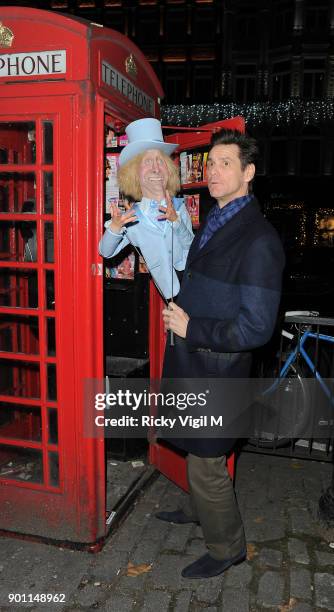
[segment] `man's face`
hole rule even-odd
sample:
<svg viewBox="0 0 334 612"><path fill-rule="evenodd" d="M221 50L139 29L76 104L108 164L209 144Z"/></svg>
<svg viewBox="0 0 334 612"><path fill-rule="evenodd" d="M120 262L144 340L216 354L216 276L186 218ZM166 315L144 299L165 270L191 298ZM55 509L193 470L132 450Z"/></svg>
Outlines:
<svg viewBox="0 0 334 612"><path fill-rule="evenodd" d="M255 168L253 164L248 165L242 171L239 155L239 147L235 144L218 144L213 147L209 154L207 162L207 170L208 188L211 196L217 200L221 208L234 199L242 196L248 194L248 183L254 177Z"/></svg>
<svg viewBox="0 0 334 612"><path fill-rule="evenodd" d="M153 199L159 198L162 199L165 193L169 177L169 171L163 154L158 149L149 149L144 155L139 166L139 180L143 196Z"/></svg>

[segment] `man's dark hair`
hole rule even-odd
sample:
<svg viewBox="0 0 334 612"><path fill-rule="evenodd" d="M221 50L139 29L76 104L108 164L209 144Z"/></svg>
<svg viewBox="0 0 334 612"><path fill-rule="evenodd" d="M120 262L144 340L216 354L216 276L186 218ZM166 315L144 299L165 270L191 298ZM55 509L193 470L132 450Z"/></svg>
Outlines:
<svg viewBox="0 0 334 612"><path fill-rule="evenodd" d="M237 130L222 129L212 135L210 146L210 150L215 146L220 144L227 145L234 144L238 146L241 165L242 170L244 170L248 164L256 164L259 152L256 140L248 135Z"/></svg>

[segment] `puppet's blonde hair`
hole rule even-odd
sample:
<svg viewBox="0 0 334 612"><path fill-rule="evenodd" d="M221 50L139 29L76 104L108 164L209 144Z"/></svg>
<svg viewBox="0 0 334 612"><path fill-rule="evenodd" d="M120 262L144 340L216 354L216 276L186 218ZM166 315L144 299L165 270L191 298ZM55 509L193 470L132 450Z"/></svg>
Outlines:
<svg viewBox="0 0 334 612"><path fill-rule="evenodd" d="M136 201L140 201L142 198L142 192L139 179L139 166L146 152L146 150L134 157L129 161L120 167L117 175L119 187L125 196L129 196ZM178 169L172 160L165 154L161 152L162 157L166 163L168 169L169 175L167 186L170 195L173 196L180 190L180 182Z"/></svg>

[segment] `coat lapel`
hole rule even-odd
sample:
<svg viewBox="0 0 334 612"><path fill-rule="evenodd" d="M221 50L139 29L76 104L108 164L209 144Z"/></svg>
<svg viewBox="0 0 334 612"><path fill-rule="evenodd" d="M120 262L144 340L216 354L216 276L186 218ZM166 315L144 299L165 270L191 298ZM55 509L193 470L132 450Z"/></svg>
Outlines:
<svg viewBox="0 0 334 612"><path fill-rule="evenodd" d="M197 233L190 250L188 258L188 264L206 255L217 248L222 246L222 242L227 247L234 239L236 235L240 233L241 226L253 222L259 214L260 210L257 200L255 198L248 204L221 228L214 233L214 234L200 250L199 247L199 243L202 233L202 229Z"/></svg>

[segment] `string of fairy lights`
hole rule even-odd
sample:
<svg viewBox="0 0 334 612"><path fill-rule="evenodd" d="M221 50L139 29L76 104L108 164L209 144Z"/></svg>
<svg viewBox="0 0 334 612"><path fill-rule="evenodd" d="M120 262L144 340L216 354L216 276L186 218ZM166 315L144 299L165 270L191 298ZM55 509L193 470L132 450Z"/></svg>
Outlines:
<svg viewBox="0 0 334 612"><path fill-rule="evenodd" d="M306 126L318 126L334 122L334 99L330 98L315 100L307 100L299 98L291 98L284 101L276 102L257 102L240 104L235 102L225 103L217 103L209 105L166 105L161 107L162 122L166 125L185 126L191 126L196 127L206 123L213 122L237 116L243 116L248 127L268 126L272 128L279 127L287 127L297 123Z"/></svg>
<svg viewBox="0 0 334 612"><path fill-rule="evenodd" d="M254 102L250 104L226 103L218 103L210 105L167 105L161 107L161 118L164 125L187 127L197 127L204 124L239 116L243 117L248 128L261 128L265 131L277 128L288 129L295 127L302 129L307 126L314 127L327 127L334 126L334 98L308 100L297 98L292 98L279 102ZM287 232L289 223L295 232L294 245L305 246L311 237L311 244L318 245L334 246L334 208L326 208L308 211L304 203L275 201L271 200L264 213L274 222L273 215L278 214L277 223L280 217L286 219L287 225L286 230Z"/></svg>
<svg viewBox="0 0 334 612"><path fill-rule="evenodd" d="M327 246L334 247L334 207L329 207L309 210L304 202L284 202L272 200L268 203L264 203L264 214L278 230L284 236L284 240L289 242L295 246L305 246L308 244L316 246Z"/></svg>
<svg viewBox="0 0 334 612"><path fill-rule="evenodd" d="M279 201L271 200L270 203L265 203L264 208L264 214L275 226L275 216L279 223L278 231L288 231L291 240L296 246L304 246L307 244L308 232L308 218L304 202L288 202L284 203ZM312 239L315 245L315 233L319 230L315 224L320 222L320 217L316 219L312 218ZM284 220L285 230L281 226L283 218Z"/></svg>
<svg viewBox="0 0 334 612"><path fill-rule="evenodd" d="M313 244L318 245L320 244L333 247L334 245L334 208L321 208L316 211L315 216L315 227L316 231L313 236Z"/></svg>

